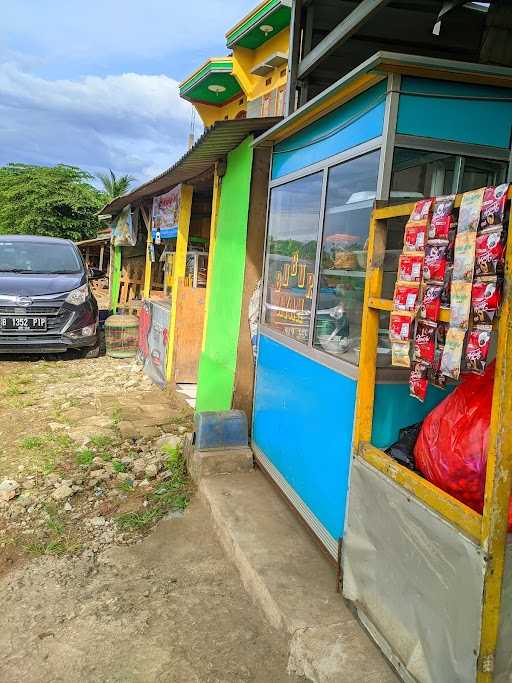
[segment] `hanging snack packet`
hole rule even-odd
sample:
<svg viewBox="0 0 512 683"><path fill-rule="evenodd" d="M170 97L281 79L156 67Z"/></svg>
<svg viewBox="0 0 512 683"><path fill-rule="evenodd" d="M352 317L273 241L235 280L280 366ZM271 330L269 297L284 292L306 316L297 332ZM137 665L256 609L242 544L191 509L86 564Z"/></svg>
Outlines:
<svg viewBox="0 0 512 683"><path fill-rule="evenodd" d="M413 320L413 314L408 312L401 312L393 311L390 316L389 336L391 342L404 342L409 340L411 336L411 331Z"/></svg>
<svg viewBox="0 0 512 683"><path fill-rule="evenodd" d="M414 222L427 221L429 217L431 210L433 202L433 198L429 198L418 201L415 205L409 219L409 222Z"/></svg>
<svg viewBox="0 0 512 683"><path fill-rule="evenodd" d="M423 269L423 276L425 281L444 282L447 264L447 242L439 242L426 245Z"/></svg>
<svg viewBox="0 0 512 683"><path fill-rule="evenodd" d="M437 321L439 316L441 304L441 294L443 290L443 285L428 284L424 287L423 296L419 311L420 318L433 321Z"/></svg>
<svg viewBox="0 0 512 683"><path fill-rule="evenodd" d="M401 281L410 282L420 282L422 274L423 262L423 254L402 254L399 259L398 279Z"/></svg>
<svg viewBox="0 0 512 683"><path fill-rule="evenodd" d="M480 214L485 188L480 188L480 189L467 192L463 194L462 201L460 206L458 224L458 234L466 232L476 232L479 226L480 220Z"/></svg>
<svg viewBox="0 0 512 683"><path fill-rule="evenodd" d="M447 381L445 376L441 373L440 368L443 351L445 347L437 347L435 353L435 357L432 369L431 368L430 378L432 385L437 387L441 389L445 389Z"/></svg>
<svg viewBox="0 0 512 683"><path fill-rule="evenodd" d="M391 344L392 354L392 365L396 367L401 367L410 368L410 342L401 343L399 342L394 342Z"/></svg>
<svg viewBox="0 0 512 683"><path fill-rule="evenodd" d="M485 328L474 328L469 332L465 355L466 365L466 369L477 374L483 374L487 364L487 360L489 352L492 329L490 326Z"/></svg>
<svg viewBox="0 0 512 683"><path fill-rule="evenodd" d="M420 223L407 223L405 227L404 240L404 252L414 252L423 251L425 246L427 229L427 220Z"/></svg>
<svg viewBox="0 0 512 683"><path fill-rule="evenodd" d="M452 214L454 205L455 195L450 195L442 197L436 198L433 207L433 213L428 233L429 239L440 239L444 240L448 238L448 233L452 223Z"/></svg>
<svg viewBox="0 0 512 683"><path fill-rule="evenodd" d="M461 361L465 335L465 330L452 327L447 332L446 341L442 354L440 370L442 374L455 380L459 378Z"/></svg>
<svg viewBox="0 0 512 683"><path fill-rule="evenodd" d="M479 276L486 276L499 274L503 273L505 249L504 231L501 227L497 229L489 230L478 235L476 241L475 275Z"/></svg>
<svg viewBox="0 0 512 683"><path fill-rule="evenodd" d="M394 295L394 308L403 311L414 311L418 303L419 291L419 283L407 283L397 282L395 286Z"/></svg>
<svg viewBox="0 0 512 683"><path fill-rule="evenodd" d="M502 226L509 186L508 184L503 184L496 187L487 187L484 191L481 212L479 227L482 230L491 227Z"/></svg>
<svg viewBox="0 0 512 683"><path fill-rule="evenodd" d="M474 281L472 288L472 317L474 325L492 325L498 311L501 301L501 289L497 277L478 279Z"/></svg>
<svg viewBox="0 0 512 683"><path fill-rule="evenodd" d="M449 327L448 323L444 322L439 322L437 326L436 335L436 344L437 348L444 347L446 342L446 338Z"/></svg>
<svg viewBox="0 0 512 683"><path fill-rule="evenodd" d="M454 259L455 243L457 235L457 227L455 226L450 229L448 233L448 243L446 255L447 259L449 265L453 265Z"/></svg>
<svg viewBox="0 0 512 683"><path fill-rule="evenodd" d="M459 281L472 282L474 273L475 261L476 232L466 232L457 235L455 245L453 273L452 275L453 281Z"/></svg>
<svg viewBox="0 0 512 683"><path fill-rule="evenodd" d="M418 321L414 341L414 356L415 360L419 360L429 365L432 365L434 361L436 344L436 331L437 325L435 322L427 321Z"/></svg>
<svg viewBox="0 0 512 683"><path fill-rule="evenodd" d="M428 384L428 366L420 362L415 362L412 368L409 381L410 393L411 396L423 402L426 396Z"/></svg>
<svg viewBox="0 0 512 683"><path fill-rule="evenodd" d="M454 328L458 328L466 330L468 327L472 295L472 284L467 282L452 281L451 286L450 315L450 326Z"/></svg>
<svg viewBox="0 0 512 683"><path fill-rule="evenodd" d="M441 299L441 306L444 308L449 308L451 300L451 284L452 280L453 266L448 266L446 270L445 275L444 281L442 286Z"/></svg>

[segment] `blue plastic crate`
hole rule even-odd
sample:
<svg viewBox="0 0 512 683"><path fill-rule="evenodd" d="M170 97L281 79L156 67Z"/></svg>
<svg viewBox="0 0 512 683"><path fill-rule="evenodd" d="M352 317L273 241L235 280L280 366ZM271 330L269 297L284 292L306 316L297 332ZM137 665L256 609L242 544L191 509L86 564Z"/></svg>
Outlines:
<svg viewBox="0 0 512 683"><path fill-rule="evenodd" d="M239 410L229 410L231 411L207 412L196 413L194 417L194 440L195 448L199 450L226 448L246 447L248 444L248 431L247 418L244 412Z"/></svg>

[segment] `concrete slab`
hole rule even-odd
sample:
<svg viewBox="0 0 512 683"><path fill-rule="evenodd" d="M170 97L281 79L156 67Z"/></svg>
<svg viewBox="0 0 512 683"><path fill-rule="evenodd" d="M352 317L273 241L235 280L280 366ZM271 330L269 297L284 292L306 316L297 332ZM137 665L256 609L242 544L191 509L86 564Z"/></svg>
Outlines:
<svg viewBox="0 0 512 683"><path fill-rule="evenodd" d="M352 682L391 683L399 680L378 649L336 590L336 570L295 515L259 470L247 473L204 478L199 485L200 494L210 509L216 530L223 545L238 567L244 585L254 602L260 606L272 626L287 634L289 641L289 672L319 683Z"/></svg>
<svg viewBox="0 0 512 683"><path fill-rule="evenodd" d="M248 472L253 469L253 454L251 449L247 447L243 447L224 449L196 450L190 443L185 449L188 471L192 479L198 484L202 478L220 475Z"/></svg>

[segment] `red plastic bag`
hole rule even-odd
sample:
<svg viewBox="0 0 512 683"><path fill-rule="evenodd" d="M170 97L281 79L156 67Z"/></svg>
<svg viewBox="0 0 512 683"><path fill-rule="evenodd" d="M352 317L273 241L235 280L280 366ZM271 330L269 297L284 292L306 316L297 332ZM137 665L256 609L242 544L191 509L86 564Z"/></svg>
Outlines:
<svg viewBox="0 0 512 683"><path fill-rule="evenodd" d="M483 509L487 456L488 435L491 415L495 363L492 362L482 376L466 375L460 385L425 418L414 449L416 467L429 481L481 514ZM512 515L509 507L509 528L512 522Z"/></svg>

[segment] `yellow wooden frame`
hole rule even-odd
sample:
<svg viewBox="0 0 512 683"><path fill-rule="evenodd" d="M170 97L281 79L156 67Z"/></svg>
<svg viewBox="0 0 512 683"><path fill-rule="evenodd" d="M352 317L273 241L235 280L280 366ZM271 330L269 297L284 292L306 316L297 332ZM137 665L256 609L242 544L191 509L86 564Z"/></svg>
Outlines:
<svg viewBox="0 0 512 683"><path fill-rule="evenodd" d="M177 306L176 293L178 290L178 280L185 277L186 269L186 261L192 204L193 190L193 185L181 185L181 191L176 249L172 273L171 309L170 314L168 332L168 345L167 354L166 377L169 382L173 382L176 321Z"/></svg>
<svg viewBox="0 0 512 683"><path fill-rule="evenodd" d="M375 208L372 214L368 247L368 265L365 286L362 322L359 379L356 398L354 433L354 453L402 487L480 545L486 560L483 596L474 596L482 601L481 642L478 663L477 683L492 681L501 607L501 595L508 527L508 511L512 482L512 239L507 250L503 304L498 326L498 342L491 422L490 426L484 509L481 515L398 463L385 453L371 444L375 393L379 315L381 311L392 311L393 302L382 298L383 268L387 235L386 221L391 218L409 217L415 203ZM462 195L458 194L454 206L460 206ZM440 320L449 320L448 312L443 312ZM512 232L512 210L509 225L509 237ZM512 188L507 197L512 199Z"/></svg>

